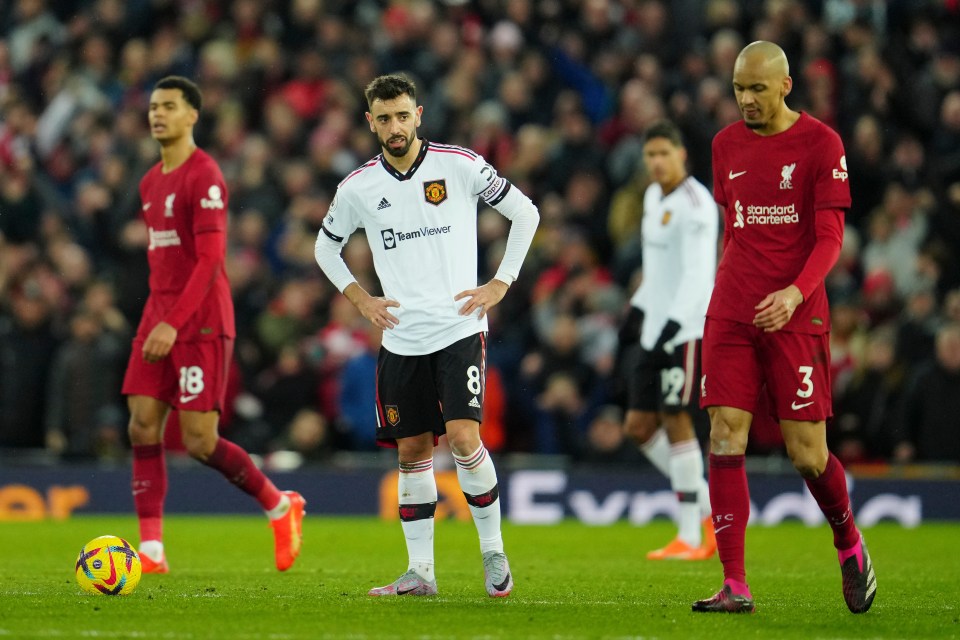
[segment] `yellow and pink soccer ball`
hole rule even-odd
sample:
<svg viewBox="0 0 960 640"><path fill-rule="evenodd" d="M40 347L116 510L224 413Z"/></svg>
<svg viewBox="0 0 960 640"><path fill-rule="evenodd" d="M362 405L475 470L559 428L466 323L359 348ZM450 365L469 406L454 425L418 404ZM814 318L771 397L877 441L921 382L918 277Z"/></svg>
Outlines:
<svg viewBox="0 0 960 640"><path fill-rule="evenodd" d="M84 591L96 595L127 595L133 592L140 581L141 573L141 561L137 552L125 539L111 535L104 535L91 540L81 550L76 562L75 573L77 582Z"/></svg>

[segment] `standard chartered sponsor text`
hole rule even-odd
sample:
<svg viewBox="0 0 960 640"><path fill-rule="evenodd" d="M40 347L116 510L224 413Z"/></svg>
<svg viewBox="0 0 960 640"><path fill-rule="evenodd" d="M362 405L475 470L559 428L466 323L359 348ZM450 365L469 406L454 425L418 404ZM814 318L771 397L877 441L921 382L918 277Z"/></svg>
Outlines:
<svg viewBox="0 0 960 640"><path fill-rule="evenodd" d="M799 223L799 216L793 203L792 203L786 206L780 205L748 205L746 210L747 216L745 221L749 224L778 224Z"/></svg>
<svg viewBox="0 0 960 640"><path fill-rule="evenodd" d="M164 230L158 230L148 227L149 242L148 246L148 250L152 250L155 248L180 245L182 240L179 237L176 229Z"/></svg>

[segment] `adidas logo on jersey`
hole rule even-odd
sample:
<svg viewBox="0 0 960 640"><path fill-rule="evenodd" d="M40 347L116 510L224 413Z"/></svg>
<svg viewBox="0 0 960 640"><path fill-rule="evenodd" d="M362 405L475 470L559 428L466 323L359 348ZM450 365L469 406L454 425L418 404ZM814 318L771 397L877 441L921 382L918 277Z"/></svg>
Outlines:
<svg viewBox="0 0 960 640"><path fill-rule="evenodd" d="M377 211L387 208L391 207L391 205L384 196L379 203L377 207Z"/></svg>
<svg viewBox="0 0 960 640"><path fill-rule="evenodd" d="M474 396L470 402L469 401L468 406L475 408L481 408L479 401L477 396Z"/></svg>

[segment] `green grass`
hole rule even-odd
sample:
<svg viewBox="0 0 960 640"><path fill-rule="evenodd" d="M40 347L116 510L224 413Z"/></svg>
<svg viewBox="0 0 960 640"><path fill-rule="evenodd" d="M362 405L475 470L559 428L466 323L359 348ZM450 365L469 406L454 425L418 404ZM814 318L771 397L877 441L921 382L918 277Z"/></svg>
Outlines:
<svg viewBox="0 0 960 640"><path fill-rule="evenodd" d="M504 533L516 580L515 592L506 600L486 597L475 531L471 523L437 522L438 598L373 599L364 595L370 587L391 581L405 569L406 558L399 524L368 518L307 518L303 554L291 571L281 575L272 568L272 542L266 522L260 517L177 517L166 520L166 543L172 574L145 576L136 591L126 598L83 595L71 573L77 552L88 539L109 533L137 540L133 517L78 517L62 522L0 522L0 638L276 639L413 637L418 638L736 638L955 638L960 636L960 561L957 556L960 525L932 524L911 531L887 524L866 531L880 582L877 599L870 613L856 617L847 611L840 592L840 577L828 530L797 525L749 529L747 564L758 610L753 617L691 614L690 603L715 591L721 583L720 562L660 563L644 560L645 552L671 538L674 526L662 521L640 528L627 525L593 528L571 522L551 527L506 526Z"/></svg>

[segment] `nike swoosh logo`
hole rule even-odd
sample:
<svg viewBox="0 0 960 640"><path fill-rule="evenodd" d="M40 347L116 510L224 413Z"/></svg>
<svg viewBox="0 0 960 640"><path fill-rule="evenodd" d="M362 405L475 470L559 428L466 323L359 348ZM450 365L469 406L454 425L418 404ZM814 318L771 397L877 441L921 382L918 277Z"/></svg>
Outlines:
<svg viewBox="0 0 960 640"><path fill-rule="evenodd" d="M111 586L116 583L117 577L117 573L112 553L111 554L108 546L108 554L110 566L110 575L106 578L102 579L104 583Z"/></svg>
<svg viewBox="0 0 960 640"><path fill-rule="evenodd" d="M729 180L733 180L738 177L743 175L748 172L747 171L743 171L735 173L731 170L728 175Z"/></svg>
<svg viewBox="0 0 960 640"><path fill-rule="evenodd" d="M150 202L147 203L142 205L142 210L145 211L149 209L152 203L148 203Z"/></svg>
<svg viewBox="0 0 960 640"><path fill-rule="evenodd" d="M142 489L136 489L132 491L132 495L136 496L137 495L141 494L147 491L149 489L144 488Z"/></svg>
<svg viewBox="0 0 960 640"><path fill-rule="evenodd" d="M195 394L193 395L186 395L188 396L181 395L179 399L181 403L187 403L197 398L199 394Z"/></svg>
<svg viewBox="0 0 960 640"><path fill-rule="evenodd" d="M416 590L417 587L402 590L398 589L397 591L397 595L404 595L412 592Z"/></svg>
<svg viewBox="0 0 960 640"><path fill-rule="evenodd" d="M795 400L791 405L791 409L792 409L796 411L811 405L815 403L813 401L798 405Z"/></svg>
<svg viewBox="0 0 960 640"><path fill-rule="evenodd" d="M498 591L503 591L508 585L512 576L508 573L505 579L499 584L493 584L494 588Z"/></svg>
<svg viewBox="0 0 960 640"><path fill-rule="evenodd" d="M715 534L720 532L725 529L733 525L729 525L729 524L721 527L715 528L714 534L715 532Z"/></svg>

